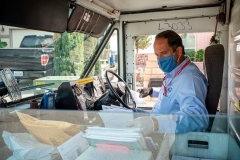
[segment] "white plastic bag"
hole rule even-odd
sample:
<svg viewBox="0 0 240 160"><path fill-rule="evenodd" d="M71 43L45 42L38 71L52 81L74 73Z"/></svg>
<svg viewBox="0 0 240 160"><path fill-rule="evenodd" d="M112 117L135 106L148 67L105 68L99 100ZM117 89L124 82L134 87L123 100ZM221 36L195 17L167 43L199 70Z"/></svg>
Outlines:
<svg viewBox="0 0 240 160"><path fill-rule="evenodd" d="M5 143L8 147L13 153L13 156L9 157L8 159L26 160L31 159L40 159L49 160L56 156L56 154L59 154L56 147L44 144L40 142L31 135L28 133L10 133L6 131L3 131L2 137L3 137Z"/></svg>

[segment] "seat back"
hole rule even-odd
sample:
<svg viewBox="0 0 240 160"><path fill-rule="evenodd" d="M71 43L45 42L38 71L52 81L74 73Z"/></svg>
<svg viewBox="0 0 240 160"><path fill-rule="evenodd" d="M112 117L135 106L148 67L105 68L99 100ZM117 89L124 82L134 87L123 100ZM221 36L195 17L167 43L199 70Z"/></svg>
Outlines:
<svg viewBox="0 0 240 160"><path fill-rule="evenodd" d="M206 106L207 110L210 115L214 115L216 114L220 96L221 92L222 84L223 71L224 63L224 49L223 45L219 44L216 44L209 46L205 49L204 58L204 63L206 75L208 82L208 88L206 100ZM210 130L211 128L214 118L210 117L209 126Z"/></svg>

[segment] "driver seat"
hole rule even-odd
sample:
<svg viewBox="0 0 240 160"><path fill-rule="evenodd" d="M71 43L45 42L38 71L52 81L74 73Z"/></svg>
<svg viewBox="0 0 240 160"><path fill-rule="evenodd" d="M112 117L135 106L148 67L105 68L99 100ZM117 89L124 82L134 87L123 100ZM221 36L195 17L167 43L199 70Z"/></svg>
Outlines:
<svg viewBox="0 0 240 160"><path fill-rule="evenodd" d="M210 132L213 124L214 118L213 114L214 115L216 114L219 102L220 94L221 94L222 82L223 75L224 59L224 49L223 45L219 44L214 44L209 46L205 49L204 56L204 64L205 74L208 81L208 86L206 99L205 101L207 110L210 116L209 119L209 125L206 132Z"/></svg>

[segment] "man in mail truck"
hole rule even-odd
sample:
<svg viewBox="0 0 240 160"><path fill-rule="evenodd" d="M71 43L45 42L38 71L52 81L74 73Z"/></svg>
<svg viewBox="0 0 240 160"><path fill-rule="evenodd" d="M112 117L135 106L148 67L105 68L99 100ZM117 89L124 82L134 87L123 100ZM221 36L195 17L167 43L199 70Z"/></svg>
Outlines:
<svg viewBox="0 0 240 160"><path fill-rule="evenodd" d="M208 113L205 106L205 100L207 93L207 81L205 77L195 64L191 62L191 60L185 54L184 48L181 37L175 32L171 30L166 30L156 35L153 47L157 60L160 69L164 72L165 76L163 79L163 85L159 88L145 88L140 90L140 96L145 97L149 95L152 97L159 97L152 109L151 116L145 116L137 118L132 121L127 123L125 127L137 127L142 128L144 134L148 134L152 132L171 133L181 133L195 131L204 131L208 126L209 120L207 115Z"/></svg>

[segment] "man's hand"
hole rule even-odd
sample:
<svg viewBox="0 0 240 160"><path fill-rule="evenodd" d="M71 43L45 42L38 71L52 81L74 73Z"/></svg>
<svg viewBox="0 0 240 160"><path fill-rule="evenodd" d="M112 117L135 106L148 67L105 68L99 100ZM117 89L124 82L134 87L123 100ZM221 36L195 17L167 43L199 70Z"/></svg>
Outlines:
<svg viewBox="0 0 240 160"><path fill-rule="evenodd" d="M137 92L141 93L140 94L139 97L142 98L147 97L145 96L151 95L153 91L152 87L148 87L150 88L145 88L137 90Z"/></svg>
<svg viewBox="0 0 240 160"><path fill-rule="evenodd" d="M158 124L156 119L148 116L143 116L145 117L141 117L137 118L132 121L126 123L125 126L125 127L134 128L141 128L144 135L147 135L157 130L158 130Z"/></svg>

